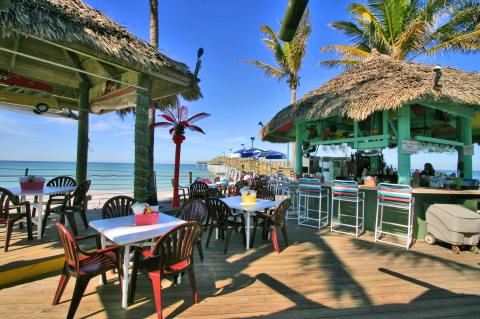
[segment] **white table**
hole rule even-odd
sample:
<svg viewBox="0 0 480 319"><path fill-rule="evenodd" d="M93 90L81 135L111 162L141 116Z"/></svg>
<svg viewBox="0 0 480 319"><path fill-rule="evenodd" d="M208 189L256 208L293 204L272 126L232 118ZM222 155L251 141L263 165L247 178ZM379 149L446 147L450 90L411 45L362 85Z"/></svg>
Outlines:
<svg viewBox="0 0 480 319"><path fill-rule="evenodd" d="M250 249L250 226L251 228L250 221L251 213L278 206L282 201L273 201L261 199L256 199L255 204L242 204L242 196L232 196L234 197L220 198L226 205L232 209L241 211L246 217L246 250Z"/></svg>
<svg viewBox="0 0 480 319"><path fill-rule="evenodd" d="M185 222L183 220L161 213L160 212L158 224L141 226L136 226L135 224L133 215L129 216L91 221L89 225L114 244L124 246L125 250L124 254L123 267L122 300L122 308L127 309L128 305L128 295L129 279L130 249L133 244L157 237L161 236L173 228Z"/></svg>
<svg viewBox="0 0 480 319"><path fill-rule="evenodd" d="M62 193L69 193L74 190L75 190L76 186L58 187L52 187L46 186L41 190L32 190L24 191L19 187L15 187L9 188L9 191L13 193L16 196L20 196L20 200L23 202L27 196L33 196L31 197L37 196L37 203L31 203L36 206L37 212L36 220L31 219L33 223L37 225L37 239L42 239L42 229L43 207L43 196L48 196L53 194Z"/></svg>

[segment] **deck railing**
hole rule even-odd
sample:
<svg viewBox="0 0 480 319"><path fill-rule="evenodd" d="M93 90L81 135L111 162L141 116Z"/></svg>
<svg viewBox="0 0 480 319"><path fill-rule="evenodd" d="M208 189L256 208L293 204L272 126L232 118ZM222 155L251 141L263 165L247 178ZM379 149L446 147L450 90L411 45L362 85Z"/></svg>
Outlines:
<svg viewBox="0 0 480 319"><path fill-rule="evenodd" d="M232 158L220 156L213 159L209 161L209 164L213 164L229 166L241 171L250 172L260 175L265 175L277 173L282 173L288 176L293 172L291 168L286 160L265 160L261 159L239 158Z"/></svg>

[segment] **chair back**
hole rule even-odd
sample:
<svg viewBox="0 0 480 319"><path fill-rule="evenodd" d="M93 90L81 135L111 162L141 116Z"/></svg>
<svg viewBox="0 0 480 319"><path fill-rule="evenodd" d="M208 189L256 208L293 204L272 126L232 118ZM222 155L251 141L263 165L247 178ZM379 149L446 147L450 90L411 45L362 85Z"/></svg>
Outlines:
<svg viewBox="0 0 480 319"><path fill-rule="evenodd" d="M246 187L248 187L248 183L247 181L242 179L237 182L236 182L234 190L235 191L235 195L239 195L240 193L241 188Z"/></svg>
<svg viewBox="0 0 480 319"><path fill-rule="evenodd" d="M72 195L73 199L72 203L73 207L79 207L84 208L83 205L84 205L86 201L86 197L89 190L91 184L91 180L86 180L78 186L77 187L74 191Z"/></svg>
<svg viewBox="0 0 480 319"><path fill-rule="evenodd" d="M202 231L200 225L196 222L186 222L172 229L161 237L160 238L152 249L152 258L158 258L161 273L178 272L187 267L193 263L193 247Z"/></svg>
<svg viewBox="0 0 480 319"><path fill-rule="evenodd" d="M219 224L219 226L226 225L228 220L228 217L233 215L232 214L231 209L221 200L217 198L209 198L207 201L207 205L209 212L210 218L211 218Z"/></svg>
<svg viewBox="0 0 480 319"><path fill-rule="evenodd" d="M188 201L183 204L177 217L183 220L188 221L195 221L200 225L204 225L208 216L208 208L206 204L201 200L197 199L193 199Z"/></svg>
<svg viewBox="0 0 480 319"><path fill-rule="evenodd" d="M15 196L7 189L0 187L0 220L7 220L9 215L10 208L11 204L12 206L16 205L20 202L19 201L18 197ZM19 209L17 209L17 212L19 212Z"/></svg>
<svg viewBox="0 0 480 319"><path fill-rule="evenodd" d="M290 206L291 202L291 198L285 198L287 199L283 200L273 212L271 215L275 217L274 222L275 225L278 226L285 224L285 216L287 211Z"/></svg>
<svg viewBox="0 0 480 319"><path fill-rule="evenodd" d="M200 199L205 200L209 187L206 183L198 181L191 184L189 193L190 199Z"/></svg>
<svg viewBox="0 0 480 319"><path fill-rule="evenodd" d="M338 180L334 180L331 185L332 195L333 196L352 197L356 197L358 194L359 189L358 188L358 183L355 181Z"/></svg>
<svg viewBox="0 0 480 319"><path fill-rule="evenodd" d="M301 178L298 181L298 188L300 192L305 193L320 193L321 191L321 183L319 179Z"/></svg>
<svg viewBox="0 0 480 319"><path fill-rule="evenodd" d="M380 183L377 187L378 189L377 196L379 200L388 202L392 203L407 204L412 204L412 188L408 185L396 184Z"/></svg>
<svg viewBox="0 0 480 319"><path fill-rule="evenodd" d="M262 188L257 191L257 198L261 199L274 201L276 200L275 193L270 189L266 187Z"/></svg>
<svg viewBox="0 0 480 319"><path fill-rule="evenodd" d="M225 197L220 188L216 187L212 188L208 188L210 189L207 191L207 198L213 197L216 198L221 198Z"/></svg>
<svg viewBox="0 0 480 319"><path fill-rule="evenodd" d="M256 191L260 190L260 188L263 188L265 184L262 181L259 177L255 177L254 179L253 177L252 183L250 187L252 189Z"/></svg>
<svg viewBox="0 0 480 319"><path fill-rule="evenodd" d="M61 187L76 186L76 182L75 179L69 176L59 176L52 179L47 182L46 186L53 187Z"/></svg>
<svg viewBox="0 0 480 319"><path fill-rule="evenodd" d="M135 200L128 196L119 195L121 196L116 196L111 198L104 203L102 210L102 218L105 219L120 217L131 215L133 215L133 211L131 210L131 206Z"/></svg>
<svg viewBox="0 0 480 319"><path fill-rule="evenodd" d="M79 265L80 260L78 252L78 247L75 238L67 227L60 223L56 221L55 225L63 247L64 247L65 256L65 260L66 264L72 268L77 274L80 268Z"/></svg>

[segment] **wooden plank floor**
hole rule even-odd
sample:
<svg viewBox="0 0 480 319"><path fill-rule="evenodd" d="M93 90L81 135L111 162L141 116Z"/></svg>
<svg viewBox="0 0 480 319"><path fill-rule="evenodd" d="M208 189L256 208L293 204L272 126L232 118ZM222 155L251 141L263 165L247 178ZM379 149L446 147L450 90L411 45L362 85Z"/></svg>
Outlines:
<svg viewBox="0 0 480 319"><path fill-rule="evenodd" d="M288 229L291 245L280 254L274 253L270 242L263 241L258 237L254 248L246 253L240 242L240 234L235 234L228 255L223 255L223 240L215 241L205 252L205 262L196 259L195 267L200 299L199 304L193 305L187 276L178 286L169 286L168 281L163 292L164 316L168 318L180 317L187 318L480 318L480 257L467 251L454 256L448 248L417 243L411 251L373 243L368 233L357 240L351 237L303 227L299 228L291 222ZM60 305L50 306L59 277L56 273L37 280L0 290L0 318L65 318L73 288L73 279L69 284ZM110 283L104 286L99 285L99 279L92 280L77 312L77 318L156 318L150 284L145 278L141 277L135 303L127 310L120 309L120 291L118 283L113 275L109 275Z"/></svg>

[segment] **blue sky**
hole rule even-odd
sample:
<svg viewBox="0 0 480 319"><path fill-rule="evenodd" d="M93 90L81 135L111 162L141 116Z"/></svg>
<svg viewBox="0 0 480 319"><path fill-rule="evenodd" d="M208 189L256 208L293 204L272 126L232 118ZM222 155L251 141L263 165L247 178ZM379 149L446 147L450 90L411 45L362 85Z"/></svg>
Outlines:
<svg viewBox="0 0 480 319"><path fill-rule="evenodd" d="M278 30L280 20L283 16L287 1L271 0L187 0L165 1L160 0L159 42L161 50L169 56L186 63L193 69L198 47L205 48L202 68L200 72L203 99L187 103L192 114L204 111L213 115L197 123L208 134L189 133L182 149L182 162L187 163L212 157L232 149L239 149L242 143L249 144L251 135L256 137L255 146L266 149L275 149L286 153L286 145L258 142L258 121L267 122L277 111L288 104L290 98L288 86L284 83L266 79L262 72L250 65L236 62L242 59L257 59L272 63L272 57L260 41L262 36L258 28L263 24L267 24ZM2 152L0 160L51 160L74 161L76 150L76 122L58 120L0 111L1 148L9 152ZM298 95L299 97L335 76L341 70L331 70L317 66L318 62L329 57L319 51L324 45L346 43L346 38L328 27L332 21L348 19L347 7L352 1L343 0L329 1L313 1L309 4L313 29L302 73ZM91 115L90 149L89 160L107 162L133 162L133 135L134 123L132 116L122 121L114 114L99 116ZM148 1L108 0L86 0L87 3L100 10L141 39L148 40ZM419 62L437 63L472 71L480 71L480 55L451 55L418 58ZM174 146L165 129L157 129L155 158L157 163L172 163L174 158ZM433 161L430 155L414 155L412 167L420 167L429 159L437 168L456 169L456 155L436 155ZM475 169L480 169L480 149L476 146ZM395 157L393 152L388 152L387 159L393 162Z"/></svg>

